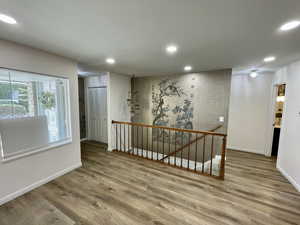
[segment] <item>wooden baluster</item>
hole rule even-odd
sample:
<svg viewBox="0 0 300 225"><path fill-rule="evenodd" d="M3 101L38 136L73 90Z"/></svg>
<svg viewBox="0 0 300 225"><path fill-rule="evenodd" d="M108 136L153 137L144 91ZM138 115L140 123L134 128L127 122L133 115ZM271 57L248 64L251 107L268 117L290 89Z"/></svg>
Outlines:
<svg viewBox="0 0 300 225"><path fill-rule="evenodd" d="M116 140L116 146L115 147L117 151L118 149L118 132L117 131L118 125L117 123L115 127L116 131L116 138L115 136Z"/></svg>
<svg viewBox="0 0 300 225"><path fill-rule="evenodd" d="M169 130L169 147L168 154L170 154L171 146L171 130ZM168 157L168 163L170 166L170 157Z"/></svg>
<svg viewBox="0 0 300 225"><path fill-rule="evenodd" d="M118 148L117 148L119 152L120 150L120 135L119 131L120 129L119 128L121 124L119 124L118 127Z"/></svg>
<svg viewBox="0 0 300 225"><path fill-rule="evenodd" d="M144 128L142 127L141 126L142 130L141 134L142 136L142 157L144 157L144 152L143 139L144 137L143 132Z"/></svg>
<svg viewBox="0 0 300 225"><path fill-rule="evenodd" d="M120 136L120 128L121 124L119 124L118 129L118 150L121 151L121 147L120 138L121 134Z"/></svg>
<svg viewBox="0 0 300 225"><path fill-rule="evenodd" d="M134 156L135 144L135 139L134 130L134 126L133 124L131 128L132 130L132 153Z"/></svg>
<svg viewBox="0 0 300 225"><path fill-rule="evenodd" d="M124 152L126 152L126 126L124 123Z"/></svg>
<svg viewBox="0 0 300 225"><path fill-rule="evenodd" d="M137 154L138 150L138 138L137 140L138 136L138 126L136 126L136 131L135 129L136 134L135 139L135 143L136 149L134 150L136 150L134 154L135 156Z"/></svg>
<svg viewBox="0 0 300 225"><path fill-rule="evenodd" d="M151 148L151 158L153 161L153 149L154 151L153 146L153 142L154 144L153 137L153 128L151 128L151 143L152 141Z"/></svg>
<svg viewBox="0 0 300 225"><path fill-rule="evenodd" d="M147 155L146 157L148 160L149 156L148 158L149 150L149 129L147 126L147 135L146 133L147 137L147 149L146 153Z"/></svg>
<svg viewBox="0 0 300 225"><path fill-rule="evenodd" d="M183 151L181 151L181 159L180 166L182 169L183 160L182 155L183 157ZM182 131L182 136L181 145L183 148L184 142L184 134Z"/></svg>
<svg viewBox="0 0 300 225"><path fill-rule="evenodd" d="M190 159L189 161L190 157L190 144L188 147L188 161L187 168L189 171L190 168L189 167ZM191 133L189 133L188 136L188 143L192 142L190 141L191 137Z"/></svg>
<svg viewBox="0 0 300 225"><path fill-rule="evenodd" d="M195 160L194 158L195 165L194 170L196 173L197 163L197 152L198 138L198 134L196 134L196 140L195 153Z"/></svg>
<svg viewBox="0 0 300 225"><path fill-rule="evenodd" d="M210 171L210 175L212 175L213 162L213 158L214 144L214 137L212 134L211 152L211 158Z"/></svg>
<svg viewBox="0 0 300 225"><path fill-rule="evenodd" d="M139 137L138 132L139 134L139 128L138 130L139 126L137 126L137 157L139 154L139 144L138 146L139 142Z"/></svg>
<svg viewBox="0 0 300 225"><path fill-rule="evenodd" d="M206 141L206 136L204 136L203 145L203 153L202 157L203 155L202 162L202 173L204 173L204 167L205 159L205 155Z"/></svg>
<svg viewBox="0 0 300 225"><path fill-rule="evenodd" d="M130 153L130 126L128 123L128 150L127 151L129 155Z"/></svg>
<svg viewBox="0 0 300 225"><path fill-rule="evenodd" d="M176 130L174 135L175 139L175 144L174 142L175 152L177 149L177 134ZM177 156L176 158L177 153L175 153L174 156L174 165L177 166Z"/></svg>
<svg viewBox="0 0 300 225"><path fill-rule="evenodd" d="M227 136L223 137L222 150L221 157L220 170L219 175L220 179L224 180L225 176L225 166L226 150L226 137Z"/></svg>
<svg viewBox="0 0 300 225"><path fill-rule="evenodd" d="M157 138L157 148L156 155L157 153L156 157L157 159L155 160L158 160L159 146L159 129L158 127Z"/></svg>
<svg viewBox="0 0 300 225"><path fill-rule="evenodd" d="M162 156L163 154L162 159L165 155L164 154L164 145L165 145L164 141L165 137L164 133L164 129L162 130L163 134L163 144L162 149L163 147L162 152L163 150Z"/></svg>
<svg viewBox="0 0 300 225"><path fill-rule="evenodd" d="M122 124L120 124L119 129L120 134L119 132L120 141L120 150L122 153Z"/></svg>

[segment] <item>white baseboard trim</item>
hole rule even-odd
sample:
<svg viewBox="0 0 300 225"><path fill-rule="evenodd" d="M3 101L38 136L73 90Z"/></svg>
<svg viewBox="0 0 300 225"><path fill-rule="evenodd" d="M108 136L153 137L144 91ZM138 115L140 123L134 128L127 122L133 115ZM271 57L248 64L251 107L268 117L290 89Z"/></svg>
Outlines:
<svg viewBox="0 0 300 225"><path fill-rule="evenodd" d="M250 149L246 149L234 147L227 146L227 149L232 150L241 151L245 152L258 154L262 155L266 155L264 154L266 153L258 150Z"/></svg>
<svg viewBox="0 0 300 225"><path fill-rule="evenodd" d="M278 165L277 164L277 168L284 177L295 187L298 192L300 192L300 184L299 184L289 175L288 174L288 173L284 171L286 170L284 170Z"/></svg>
<svg viewBox="0 0 300 225"><path fill-rule="evenodd" d="M23 195L28 192L32 191L32 190L49 182L57 178L78 168L82 166L82 165L81 161L79 164L72 166L56 173L44 179L38 181L22 189L8 195L3 198L0 199L0 206L18 197Z"/></svg>

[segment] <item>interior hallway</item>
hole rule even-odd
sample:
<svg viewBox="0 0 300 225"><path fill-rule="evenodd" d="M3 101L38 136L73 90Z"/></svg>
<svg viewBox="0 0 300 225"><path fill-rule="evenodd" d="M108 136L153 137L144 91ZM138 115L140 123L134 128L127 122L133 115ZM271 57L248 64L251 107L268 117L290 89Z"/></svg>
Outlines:
<svg viewBox="0 0 300 225"><path fill-rule="evenodd" d="M0 207L0 225L7 225L75 225L95 225L106 224L133 225L137 224L174 225L201 224L205 225L216 224L264 224L269 225L300 224L300 195L281 175L275 168L275 162L271 159L258 155L232 151L228 151L227 157L225 182L222 181L173 168L151 161L131 157L118 153L87 151L89 147L87 144L83 155L83 167L53 181L23 196Z"/></svg>

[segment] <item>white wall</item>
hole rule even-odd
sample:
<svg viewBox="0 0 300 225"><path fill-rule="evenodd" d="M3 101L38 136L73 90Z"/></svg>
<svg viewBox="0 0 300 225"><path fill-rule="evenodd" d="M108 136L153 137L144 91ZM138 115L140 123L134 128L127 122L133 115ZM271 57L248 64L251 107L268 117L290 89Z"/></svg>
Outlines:
<svg viewBox="0 0 300 225"><path fill-rule="evenodd" d="M300 147L299 143L300 137L300 61L290 65L282 69L276 73L280 76L286 77L286 97L285 108L284 110L282 124L277 163L277 167L290 182L300 191Z"/></svg>
<svg viewBox="0 0 300 225"><path fill-rule="evenodd" d="M107 72L101 72L103 73L99 73L99 75L95 75L86 77L85 80L85 86L86 88L91 87L89 88L94 87L107 87L109 73Z"/></svg>
<svg viewBox="0 0 300 225"><path fill-rule="evenodd" d="M121 75L110 73L108 80L108 151L114 150L116 141L115 136L115 131L114 126L111 125L112 120L119 121L125 121L130 122L130 109L127 103L128 94L131 89L131 80L129 76Z"/></svg>
<svg viewBox="0 0 300 225"><path fill-rule="evenodd" d="M68 59L7 41L0 40L0 67L8 68L52 75L57 75L66 77L70 79L71 105L71 114L73 142L69 144L15 160L7 162L0 162L0 205L28 191L77 167L81 166L80 149L79 120L78 93L77 68L76 63Z"/></svg>
<svg viewBox="0 0 300 225"><path fill-rule="evenodd" d="M283 68L282 68L276 71L275 75L274 73L273 85L278 85L285 84L287 81L287 68L285 67Z"/></svg>
<svg viewBox="0 0 300 225"><path fill-rule="evenodd" d="M232 76L231 87L231 91L229 111L228 138L228 148L261 154L265 154L267 148L269 148L270 134L271 105L272 93L272 86L274 75L273 73L260 74L260 75L254 79L244 74Z"/></svg>

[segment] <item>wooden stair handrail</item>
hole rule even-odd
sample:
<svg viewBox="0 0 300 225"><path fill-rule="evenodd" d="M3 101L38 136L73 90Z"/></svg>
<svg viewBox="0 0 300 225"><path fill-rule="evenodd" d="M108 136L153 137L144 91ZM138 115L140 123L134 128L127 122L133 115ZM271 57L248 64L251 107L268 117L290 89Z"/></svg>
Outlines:
<svg viewBox="0 0 300 225"><path fill-rule="evenodd" d="M164 157L159 161L162 161L169 157L174 155L178 153L179 152L183 151L184 149L198 141L203 139L204 137L208 135L209 134L203 134L202 136L198 137L190 142L186 144L178 149L168 154L168 155ZM209 131L209 132L213 132L217 130L223 126L221 125L220 125L215 128Z"/></svg>
<svg viewBox="0 0 300 225"><path fill-rule="evenodd" d="M176 128L161 126L149 125L140 123L126 122L116 121L112 120L112 124L124 124L133 126L137 126L151 128L162 129L166 130L170 130L179 132L183 132L199 134L210 135L226 137L228 135L223 133L218 133L210 131L206 131L192 130L186 129Z"/></svg>

